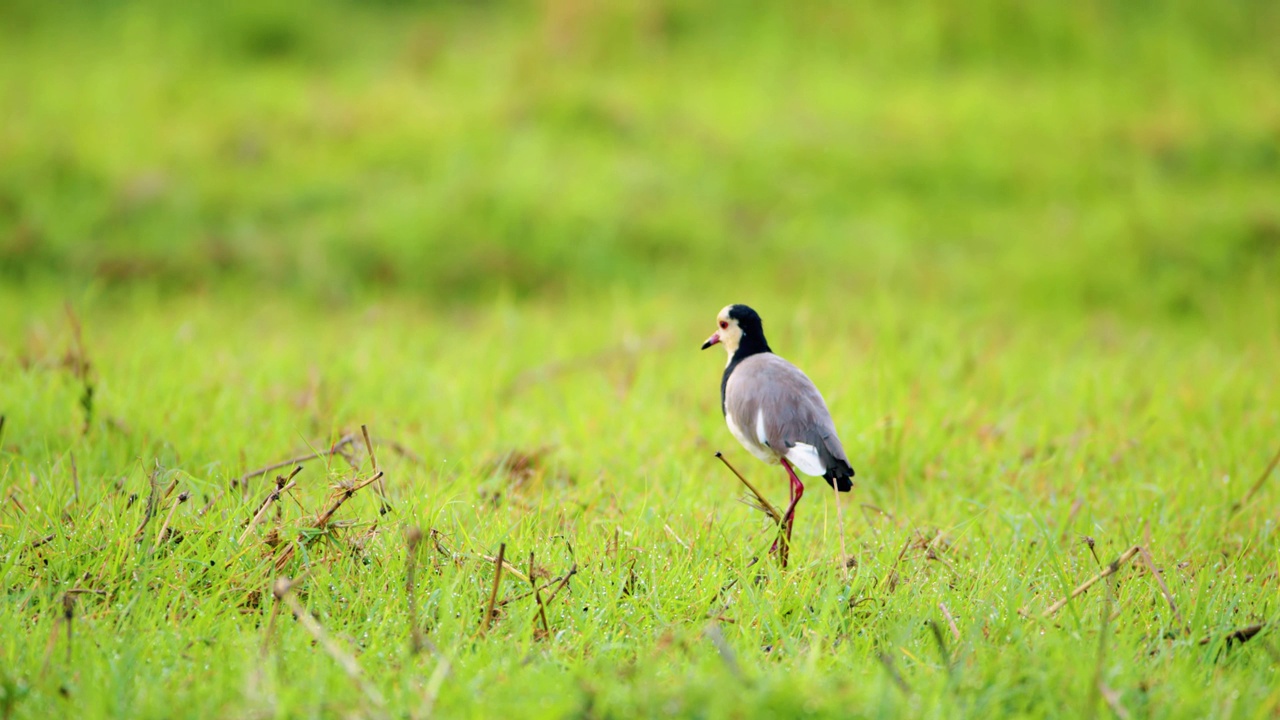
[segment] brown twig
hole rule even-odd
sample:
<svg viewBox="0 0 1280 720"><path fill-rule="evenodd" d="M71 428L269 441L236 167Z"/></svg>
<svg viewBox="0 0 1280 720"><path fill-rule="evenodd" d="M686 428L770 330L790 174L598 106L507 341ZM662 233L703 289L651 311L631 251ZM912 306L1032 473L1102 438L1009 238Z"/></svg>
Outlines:
<svg viewBox="0 0 1280 720"><path fill-rule="evenodd" d="M953 617L945 603L940 602L939 606L948 624L954 638L957 642L961 641L961 635Z"/></svg>
<svg viewBox="0 0 1280 720"><path fill-rule="evenodd" d="M263 510L273 502L277 501L286 489L294 487L293 479L304 469L300 465L295 467L291 473L287 476L276 476L276 489L266 495L255 510L254 514L246 523L246 525L251 525L255 522L254 518L263 512Z"/></svg>
<svg viewBox="0 0 1280 720"><path fill-rule="evenodd" d="M578 571L578 566L575 562L559 583L549 596L544 601L544 605L549 606L554 600L562 589L567 585L569 581Z"/></svg>
<svg viewBox="0 0 1280 720"><path fill-rule="evenodd" d="M1135 545L1123 553L1114 561L1097 574L1080 585L1067 596L1052 605L1042 613L1042 618L1047 618L1055 614L1071 600L1087 591L1093 584L1116 573L1122 565L1126 563L1139 553L1141 546Z"/></svg>
<svg viewBox="0 0 1280 720"><path fill-rule="evenodd" d="M272 503L278 501L281 495L296 486L296 482L291 479L301 471L302 466L297 466L293 472L287 477L277 475L277 487L266 496L255 513L249 521L239 541L239 545L243 546L250 533L265 516Z"/></svg>
<svg viewBox="0 0 1280 720"><path fill-rule="evenodd" d="M354 443L358 436L353 433L348 433L333 444L328 451L310 453L267 465L244 474L232 481L233 486L245 483L249 480L283 468L320 458L340 455L345 448Z"/></svg>
<svg viewBox="0 0 1280 720"><path fill-rule="evenodd" d="M497 604L498 607L504 607L509 604L518 602L534 595L533 591L528 591L521 594L499 600ZM564 580L564 576L558 576L537 587L539 592L544 591ZM509 574L511 571L512 565L508 562L504 562L504 567ZM519 577L523 580L528 580L522 573Z"/></svg>
<svg viewBox="0 0 1280 720"><path fill-rule="evenodd" d="M378 471L379 467L373 445L366 424L361 424L361 431L365 444L366 450L369 456L373 470ZM385 478L380 478L378 482L378 492L381 502L379 514L384 515L392 509L387 498L385 483Z"/></svg>
<svg viewBox="0 0 1280 720"><path fill-rule="evenodd" d="M1144 544L1141 548L1140 553L1142 559L1147 568L1155 579L1164 597L1171 609L1180 627L1184 632L1190 629L1185 622L1162 575L1157 569L1148 548L1150 544L1150 532L1148 526L1145 531Z"/></svg>
<svg viewBox="0 0 1280 720"><path fill-rule="evenodd" d="M840 492L835 482L832 485L837 518L837 530L839 535L841 551L841 565L842 575L848 577L848 562L850 557L848 554L845 540L844 527L844 519L842 506L840 500Z"/></svg>
<svg viewBox="0 0 1280 720"><path fill-rule="evenodd" d="M81 324L69 300L65 306L66 311L72 330L75 349L72 366L72 370L77 379L81 382L83 389L80 399L80 404L85 414L82 434L87 435L91 427L94 407L94 395L95 389L92 377L92 366L85 349Z"/></svg>
<svg viewBox="0 0 1280 720"><path fill-rule="evenodd" d="M878 659L885 668L891 679L904 695L911 695L911 688L898 671L893 662L892 657L883 652L877 654Z"/></svg>
<svg viewBox="0 0 1280 720"><path fill-rule="evenodd" d="M1101 613L1100 628L1098 640L1098 651L1093 684L1091 688L1091 694L1088 704L1088 713L1091 717L1095 715L1099 696L1103 694L1104 685L1103 676L1106 653L1106 642L1111 616L1111 608L1113 601L1113 595L1111 583L1108 579L1104 584L1105 592L1104 604ZM1112 568L1118 565L1113 563Z"/></svg>
<svg viewBox="0 0 1280 720"><path fill-rule="evenodd" d="M529 562L529 582L538 607L538 615L541 622L544 634L550 636L549 624L545 612L545 607L543 603L539 589L536 584L534 576L535 565L534 562L534 552L531 550Z"/></svg>
<svg viewBox="0 0 1280 720"><path fill-rule="evenodd" d="M134 534L135 541L141 538L146 526L154 516L159 503L159 493L158 478L160 471L159 465L150 476L149 480L150 488L144 512L144 516Z"/></svg>
<svg viewBox="0 0 1280 720"><path fill-rule="evenodd" d="M751 492L755 496L761 507L777 524L781 526L783 522L782 514L740 473L731 465L721 452L717 451L714 456L721 461Z"/></svg>
<svg viewBox="0 0 1280 720"><path fill-rule="evenodd" d="M896 587L899 575L897 569L905 555L906 551L910 548L912 541L912 533L908 533L907 537L902 547L893 564L885 576L883 582L889 583L888 591L892 592Z"/></svg>
<svg viewBox="0 0 1280 720"><path fill-rule="evenodd" d="M66 653L68 666L72 661L73 638L74 596L69 591L63 594L63 619L66 625L67 645Z"/></svg>
<svg viewBox="0 0 1280 720"><path fill-rule="evenodd" d="M938 649L941 661L942 661L949 676L954 676L954 670L951 659L951 654L947 647L946 641L943 635L941 627L935 620L931 619L928 622L932 636Z"/></svg>
<svg viewBox="0 0 1280 720"><path fill-rule="evenodd" d="M418 549L423 536L419 527L409 527L406 533L407 550L406 589L410 627L410 648L413 655L420 653L425 644L423 634L417 620L416 583L416 568Z"/></svg>
<svg viewBox="0 0 1280 720"><path fill-rule="evenodd" d="M1232 506L1230 514L1233 515L1244 507L1261 488L1269 477L1280 463L1280 449L1277 452L1259 478L1249 490L1243 498Z"/></svg>
<svg viewBox="0 0 1280 720"><path fill-rule="evenodd" d="M505 570L519 579L523 581L529 580L524 573L508 561L503 560L502 563ZM478 554L479 558L489 563L494 563L499 561L496 557L483 554Z"/></svg>
<svg viewBox="0 0 1280 720"><path fill-rule="evenodd" d="M499 551L495 563L495 573L487 610L482 623L481 630L482 634L486 632L491 625L500 584L503 565L503 559L505 552L505 543L501 543Z"/></svg>
<svg viewBox="0 0 1280 720"><path fill-rule="evenodd" d="M704 635L710 641L716 649L720 658L730 672L739 680L744 679L744 674L731 647L726 640L720 627L717 623L711 622L704 631Z"/></svg>
<svg viewBox="0 0 1280 720"><path fill-rule="evenodd" d="M330 504L312 523L311 527L315 529L323 529L327 527L333 516L341 506L357 492L375 482L381 477L382 473L378 471L370 478L348 486L339 486L338 490L331 496ZM276 570L282 569L292 558L296 551L297 543L291 543L276 560L275 565Z"/></svg>
<svg viewBox="0 0 1280 720"><path fill-rule="evenodd" d="M380 708L385 707L385 701L379 692L366 678L356 659L339 646L324 630L316 620L301 604L292 592L294 585L286 578L279 578L273 588L273 594L276 599L287 604L295 617L313 637L340 666L373 704Z"/></svg>
<svg viewBox="0 0 1280 720"><path fill-rule="evenodd" d="M169 511L164 522L157 534L155 543L153 547L153 552L158 550L165 537L173 516L178 506L186 502L190 497L190 492L184 491L176 498Z"/></svg>
<svg viewBox="0 0 1280 720"><path fill-rule="evenodd" d="M1234 642L1239 643L1247 642L1256 636L1266 627L1266 623L1259 623L1246 626L1230 632L1225 637L1226 643L1229 645ZM1198 645L1207 645L1211 643L1213 639L1213 635L1208 635L1198 641Z"/></svg>
<svg viewBox="0 0 1280 720"><path fill-rule="evenodd" d="M343 486L336 492L330 505L315 521L314 527L318 529L324 528L330 521L338 509L358 491L376 482L382 478L383 474L379 469L370 478L350 486Z"/></svg>

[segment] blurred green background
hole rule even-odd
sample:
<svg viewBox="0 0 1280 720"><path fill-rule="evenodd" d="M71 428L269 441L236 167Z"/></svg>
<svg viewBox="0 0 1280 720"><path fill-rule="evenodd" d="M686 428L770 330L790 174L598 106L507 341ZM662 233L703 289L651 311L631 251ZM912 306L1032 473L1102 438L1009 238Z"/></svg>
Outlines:
<svg viewBox="0 0 1280 720"><path fill-rule="evenodd" d="M448 305L507 298L696 293L708 316L726 302L795 293L813 303L910 296L911 302L1069 314L1104 312L1145 322L1190 320L1247 335L1280 319L1274 287L1280 268L1280 6L1271 1L1022 3L1015 0L751 3L682 0L409 2L253 1L206 3L4 0L0 8L0 278L18 290L147 287L164 292L277 291L330 302L390 292Z"/></svg>

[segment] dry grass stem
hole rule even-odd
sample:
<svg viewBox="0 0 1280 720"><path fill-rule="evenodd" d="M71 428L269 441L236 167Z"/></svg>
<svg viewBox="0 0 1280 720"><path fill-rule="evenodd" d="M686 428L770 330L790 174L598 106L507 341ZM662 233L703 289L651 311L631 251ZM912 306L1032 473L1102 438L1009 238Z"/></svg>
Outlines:
<svg viewBox="0 0 1280 720"><path fill-rule="evenodd" d="M487 609L482 622L481 631L482 634L487 631L491 624L494 613L503 567L503 558L505 554L505 543L501 543L498 554L494 563L495 567L495 572L490 596Z"/></svg>
<svg viewBox="0 0 1280 720"><path fill-rule="evenodd" d="M1149 526L1145 533L1144 543L1139 552L1145 565L1156 581L1165 599L1172 611L1178 623L1180 629L1184 632L1190 630L1177 606L1175 601L1161 573L1157 569L1148 548L1150 541Z"/></svg>
<svg viewBox="0 0 1280 720"><path fill-rule="evenodd" d="M266 496L253 516L248 522L246 527L239 540L239 545L243 546L251 532L263 519L273 503L279 500L282 494L296 487L296 482L291 479L302 469L299 465L287 479L280 475L277 479L277 488Z"/></svg>
<svg viewBox="0 0 1280 720"><path fill-rule="evenodd" d="M783 519L781 513L740 473L731 465L721 452L716 452L715 457L721 461L747 488L755 497L760 506L778 525L782 525Z"/></svg>
<svg viewBox="0 0 1280 720"><path fill-rule="evenodd" d="M378 471L380 470L372 441L366 425L362 423L361 431L367 452L369 456L373 470ZM379 512L381 516L392 510L386 492L385 477L380 477L378 481L378 492L381 503Z"/></svg>
<svg viewBox="0 0 1280 720"><path fill-rule="evenodd" d="M168 513L156 536L155 542L153 546L153 552L157 550L165 539L169 526L178 506L188 501L190 497L190 493L185 491L180 493L172 504Z"/></svg>
<svg viewBox="0 0 1280 720"><path fill-rule="evenodd" d="M291 583L287 578L279 578L272 589L274 597L288 606L295 617L332 658L346 673L372 703L379 708L385 707L385 702L380 692L366 678L356 659L335 642L324 630L317 621L301 604L292 592L295 583Z"/></svg>
<svg viewBox="0 0 1280 720"><path fill-rule="evenodd" d="M541 597L540 591L536 584L534 577L535 564L534 561L534 552L531 550L529 562L529 581L538 609L538 616L541 622L543 634L550 636L549 624L545 612L545 607Z"/></svg>
<svg viewBox="0 0 1280 720"><path fill-rule="evenodd" d="M150 488L142 520L134 533L134 540L140 540L146 527L154 516L159 503L159 494L158 477L161 469L158 466L149 477L149 482Z"/></svg>
<svg viewBox="0 0 1280 720"><path fill-rule="evenodd" d="M562 589L567 585L569 581L578 571L578 565L574 563L555 588L551 593L544 601L544 605L549 606L554 600Z"/></svg>
<svg viewBox="0 0 1280 720"><path fill-rule="evenodd" d="M283 468L320 458L343 454L347 447L353 444L359 436L353 433L349 433L343 436L330 447L328 451L309 453L267 465L245 473L233 480L231 485L242 485L252 479Z"/></svg>
<svg viewBox="0 0 1280 720"><path fill-rule="evenodd" d="M883 652L879 652L876 656L886 670L890 678L903 694L909 696L912 694L911 688L896 668L891 656Z"/></svg>
<svg viewBox="0 0 1280 720"><path fill-rule="evenodd" d="M961 639L961 634L952 615L947 607L944 603L940 602L939 607L948 623L949 627L954 638L958 643Z"/></svg>
<svg viewBox="0 0 1280 720"><path fill-rule="evenodd" d="M1227 644L1247 642L1255 637L1266 627L1266 623L1256 623L1229 632L1225 637ZM1202 638L1198 641L1198 645L1209 645L1213 640L1213 636L1209 635Z"/></svg>
<svg viewBox="0 0 1280 720"><path fill-rule="evenodd" d="M326 528L337 510L358 491L374 483L381 477L382 473L378 471L369 478L350 485L340 485L332 496L328 507L312 522L311 528L319 530ZM275 561L275 568L278 572L291 560L296 552L297 543L290 543Z"/></svg>
<svg viewBox="0 0 1280 720"><path fill-rule="evenodd" d="M1136 545L1122 553L1119 557L1100 572L1080 585L1067 596L1052 605L1042 613L1042 618L1048 618L1055 614L1071 600L1087 591L1095 583L1112 575L1123 565L1140 552L1141 547Z"/></svg>
<svg viewBox="0 0 1280 720"><path fill-rule="evenodd" d="M502 564L505 571L523 581L528 581L529 578L520 570L508 561L502 560ZM498 557L480 554L479 558L491 564L499 562Z"/></svg>
<svg viewBox="0 0 1280 720"><path fill-rule="evenodd" d="M1249 503L1253 497L1262 487L1273 472L1280 463L1280 450L1278 450L1259 478L1250 488L1243 498L1232 506L1231 511L1232 516Z"/></svg>
<svg viewBox="0 0 1280 720"><path fill-rule="evenodd" d="M417 618L416 581L416 569L419 548L423 535L417 526L409 528L406 532L407 553L406 566L406 595L410 628L410 652L415 655L421 652L426 642Z"/></svg>

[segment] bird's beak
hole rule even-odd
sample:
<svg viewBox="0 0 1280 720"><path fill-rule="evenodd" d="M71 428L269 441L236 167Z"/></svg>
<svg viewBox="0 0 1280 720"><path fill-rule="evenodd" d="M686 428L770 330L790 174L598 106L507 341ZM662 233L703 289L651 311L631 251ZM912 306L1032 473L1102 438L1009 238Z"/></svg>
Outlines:
<svg viewBox="0 0 1280 720"><path fill-rule="evenodd" d="M720 337L718 333L713 333L701 347L704 350L720 342Z"/></svg>

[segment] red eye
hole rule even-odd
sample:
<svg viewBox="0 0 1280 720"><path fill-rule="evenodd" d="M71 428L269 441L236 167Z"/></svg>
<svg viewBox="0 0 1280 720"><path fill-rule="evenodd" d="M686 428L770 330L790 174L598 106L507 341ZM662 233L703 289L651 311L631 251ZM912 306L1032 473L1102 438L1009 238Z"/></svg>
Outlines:
<svg viewBox="0 0 1280 720"><path fill-rule="evenodd" d="M727 321L725 321L721 320L720 322L719 320L719 327L722 329L727 329L728 324Z"/></svg>

